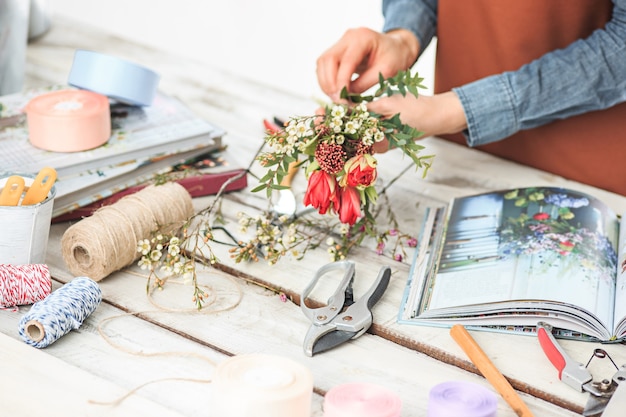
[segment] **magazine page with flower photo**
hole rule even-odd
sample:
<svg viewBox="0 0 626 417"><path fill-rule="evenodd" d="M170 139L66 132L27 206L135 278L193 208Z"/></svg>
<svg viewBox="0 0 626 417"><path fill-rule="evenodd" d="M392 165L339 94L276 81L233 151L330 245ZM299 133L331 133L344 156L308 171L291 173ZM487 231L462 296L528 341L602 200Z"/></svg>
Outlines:
<svg viewBox="0 0 626 417"><path fill-rule="evenodd" d="M412 267L398 319L399 323L448 326L458 323L481 330L505 332L534 332L538 321L546 321L554 327L556 337L601 341L616 341L626 337L626 265L624 250L625 233L620 231L620 219L609 207L590 195L570 190L546 187L535 187L493 192L454 199L447 207L428 209L419 245Z"/></svg>

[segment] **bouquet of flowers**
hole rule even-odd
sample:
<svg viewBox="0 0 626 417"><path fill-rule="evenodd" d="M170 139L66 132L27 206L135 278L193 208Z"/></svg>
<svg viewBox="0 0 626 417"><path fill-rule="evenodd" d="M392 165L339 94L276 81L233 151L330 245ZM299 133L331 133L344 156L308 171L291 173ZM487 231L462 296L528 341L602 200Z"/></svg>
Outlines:
<svg viewBox="0 0 626 417"><path fill-rule="evenodd" d="M211 247L212 243L229 244L231 256L236 262L266 260L270 265L287 255L301 259L307 251L326 244L332 260L344 259L352 248L359 246L368 237L376 240L376 253L382 255L386 245L397 262L405 257L404 246L415 247L418 241L411 235L401 232L384 191L379 194L375 187L377 176L377 162L373 154L373 145L387 140L389 148L397 148L410 157L417 169L423 168L425 176L433 157L419 155L424 147L414 142L422 133L400 122L399 114L389 118L367 111L366 103L378 97L410 93L417 96L423 79L406 72L401 72L388 80L380 76L378 89L370 96L348 94L345 88L341 95L345 103L326 106L321 114L291 118L283 129L266 135L265 142L271 146L272 152L259 151L246 172L257 162L269 169L253 191L267 190L268 200L273 191L287 188L280 184L293 162L306 168L308 183L304 204L312 206L321 214L336 213L338 220L332 217L317 219L283 216L278 219L270 212L252 216L239 212L240 233L253 232L248 241L237 240L225 227L214 225L222 222L221 205L225 184L210 205L192 216L180 228L169 234L156 230L151 238L139 241L137 249L142 255L138 265L148 271L147 291L163 287L170 277L180 277L193 284L193 301L200 310L210 295L198 284L196 262L209 266L216 266L219 262ZM385 207L391 224L381 231L376 224L377 213L369 210L380 196L386 201ZM216 233L228 236L225 240L216 238Z"/></svg>
<svg viewBox="0 0 626 417"><path fill-rule="evenodd" d="M416 169L424 168L424 176L431 164L432 155L423 156L419 154L424 147L414 142L422 133L401 122L398 114L388 119L368 111L366 103L379 97L410 93L417 97L419 88L424 88L418 75L412 76L409 71L401 71L396 76L386 79L380 75L378 89L371 95L349 94L344 87L341 96L347 103L326 105L322 114L290 118L283 130L267 133L266 142L273 150L261 154L257 160L269 170L260 180L261 184L252 191L266 190L270 199L272 191L286 188L280 184L292 162L306 167L308 182L303 204L313 206L320 214L335 213L343 224L354 225L358 219L364 217L371 220L370 205L376 203L378 194L374 186L377 178L377 161L373 153L373 145L387 140L389 148L399 148L414 161Z"/></svg>

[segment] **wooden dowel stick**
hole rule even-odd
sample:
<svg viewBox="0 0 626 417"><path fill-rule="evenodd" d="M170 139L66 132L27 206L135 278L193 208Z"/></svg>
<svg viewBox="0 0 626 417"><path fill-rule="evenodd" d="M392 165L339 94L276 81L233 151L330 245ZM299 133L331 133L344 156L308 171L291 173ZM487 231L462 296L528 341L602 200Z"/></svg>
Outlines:
<svg viewBox="0 0 626 417"><path fill-rule="evenodd" d="M472 362L482 374L499 393L503 398L520 417L533 417L533 413L528 408L521 398L503 375L499 371L465 328L461 325L456 324L452 327L450 333L452 337L463 350Z"/></svg>

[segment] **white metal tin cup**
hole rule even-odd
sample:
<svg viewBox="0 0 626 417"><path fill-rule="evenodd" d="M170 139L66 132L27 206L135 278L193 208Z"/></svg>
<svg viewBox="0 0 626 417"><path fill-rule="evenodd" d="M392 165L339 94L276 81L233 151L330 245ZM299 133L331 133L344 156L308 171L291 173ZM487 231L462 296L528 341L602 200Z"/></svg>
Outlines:
<svg viewBox="0 0 626 417"><path fill-rule="evenodd" d="M45 263L48 239L50 230L53 206L56 190L54 185L43 202L31 205L17 206L0 206L0 264L38 264ZM34 178L26 175L20 175L24 178L26 187L32 185ZM0 190L4 187L10 175L0 179Z"/></svg>

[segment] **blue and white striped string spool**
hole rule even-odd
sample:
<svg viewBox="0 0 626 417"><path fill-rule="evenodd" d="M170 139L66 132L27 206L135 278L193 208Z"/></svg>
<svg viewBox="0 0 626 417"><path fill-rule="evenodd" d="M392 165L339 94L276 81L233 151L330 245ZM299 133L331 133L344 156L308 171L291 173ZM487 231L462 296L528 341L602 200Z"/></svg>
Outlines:
<svg viewBox="0 0 626 417"><path fill-rule="evenodd" d="M78 277L53 292L46 298L34 304L28 313L23 316L19 324L19 334L26 343L37 348L45 348L72 330L79 328L87 317L95 311L102 299L102 292L97 283L88 277Z"/></svg>

